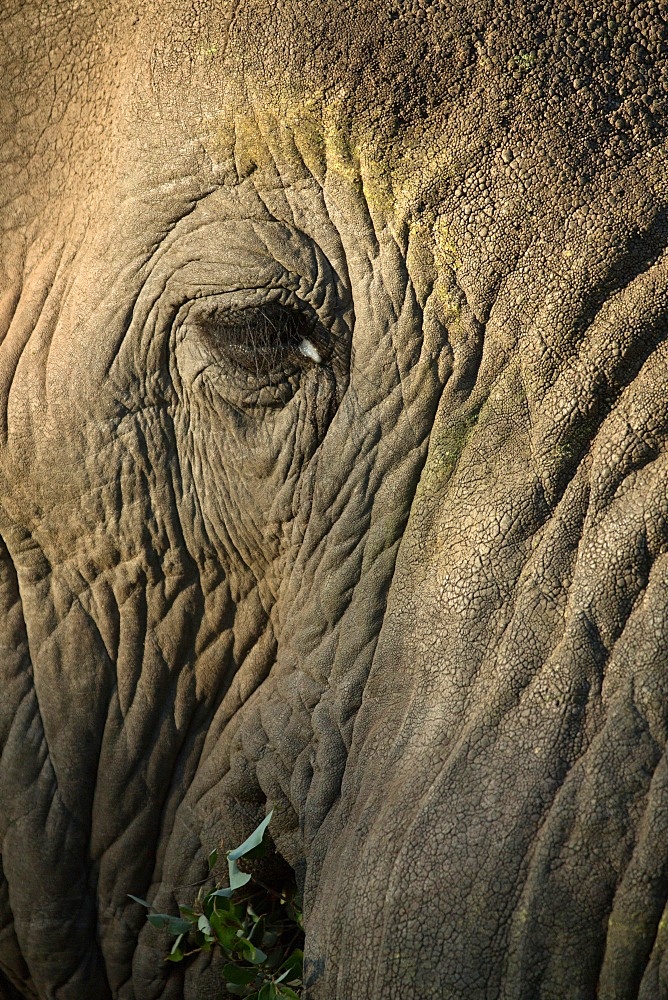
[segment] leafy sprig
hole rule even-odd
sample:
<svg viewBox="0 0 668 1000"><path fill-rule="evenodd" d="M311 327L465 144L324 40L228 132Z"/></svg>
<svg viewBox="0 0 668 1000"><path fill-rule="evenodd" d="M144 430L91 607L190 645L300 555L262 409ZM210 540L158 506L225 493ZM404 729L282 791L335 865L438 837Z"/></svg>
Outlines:
<svg viewBox="0 0 668 1000"><path fill-rule="evenodd" d="M240 869L238 862L243 858L247 863L266 856L268 845L267 829L274 812L270 812L245 841L234 849L226 852L229 886L201 889L192 905L179 904L179 916L149 912L147 918L153 926L175 936L165 960L177 963L199 953L219 949L226 960L223 970L227 994L253 1000L299 1000L303 982L303 916L292 891L276 891ZM218 863L218 852L214 849L208 859L210 872ZM132 899L150 911L150 903L131 894Z"/></svg>

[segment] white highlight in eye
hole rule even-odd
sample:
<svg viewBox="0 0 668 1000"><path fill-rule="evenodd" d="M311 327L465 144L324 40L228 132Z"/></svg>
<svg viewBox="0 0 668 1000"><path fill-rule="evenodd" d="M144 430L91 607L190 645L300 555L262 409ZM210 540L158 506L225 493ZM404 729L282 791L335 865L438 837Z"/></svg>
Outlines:
<svg viewBox="0 0 668 1000"><path fill-rule="evenodd" d="M306 357L319 364L322 360L321 356L316 348L310 340L303 338L298 346L298 350Z"/></svg>

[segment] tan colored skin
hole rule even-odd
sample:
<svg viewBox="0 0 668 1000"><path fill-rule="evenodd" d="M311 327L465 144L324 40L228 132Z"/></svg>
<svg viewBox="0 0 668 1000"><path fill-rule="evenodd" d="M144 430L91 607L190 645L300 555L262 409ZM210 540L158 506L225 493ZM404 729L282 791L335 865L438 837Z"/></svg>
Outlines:
<svg viewBox="0 0 668 1000"><path fill-rule="evenodd" d="M305 893L308 1000L666 998L667 796L665 779L668 513L667 216L665 3L611 4L598 15L578 3L380 3L257 3L81 7L16 4L2 12L3 64L0 301L0 906L0 996L143 999L220 996L220 970L205 958L174 970L162 961L167 943L126 894L146 895L161 911L187 899L212 847L239 841L272 805L275 842ZM246 309L278 300L318 318L324 361L289 362L260 388L205 336L204 308Z"/></svg>

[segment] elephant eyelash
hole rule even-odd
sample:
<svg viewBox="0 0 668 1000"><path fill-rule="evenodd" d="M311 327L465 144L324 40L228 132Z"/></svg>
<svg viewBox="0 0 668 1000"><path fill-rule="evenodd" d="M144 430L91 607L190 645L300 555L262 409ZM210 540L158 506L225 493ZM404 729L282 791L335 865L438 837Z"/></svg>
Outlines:
<svg viewBox="0 0 668 1000"><path fill-rule="evenodd" d="M196 323L198 333L219 361L235 373L254 379L260 384L274 384L311 366L323 364L327 359L329 351L328 336L316 319L297 309L276 302L255 306L215 311L198 316Z"/></svg>

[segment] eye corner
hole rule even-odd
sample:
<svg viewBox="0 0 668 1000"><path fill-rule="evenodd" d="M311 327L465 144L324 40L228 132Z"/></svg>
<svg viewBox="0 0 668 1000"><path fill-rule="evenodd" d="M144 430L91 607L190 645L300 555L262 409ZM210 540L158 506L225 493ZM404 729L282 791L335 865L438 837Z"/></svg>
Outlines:
<svg viewBox="0 0 668 1000"><path fill-rule="evenodd" d="M317 348L309 337L303 337L298 346L298 351L305 357L317 364L321 364L323 360L320 353Z"/></svg>

